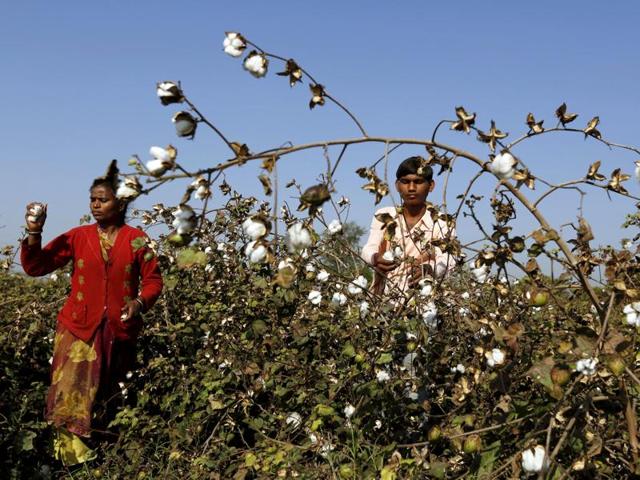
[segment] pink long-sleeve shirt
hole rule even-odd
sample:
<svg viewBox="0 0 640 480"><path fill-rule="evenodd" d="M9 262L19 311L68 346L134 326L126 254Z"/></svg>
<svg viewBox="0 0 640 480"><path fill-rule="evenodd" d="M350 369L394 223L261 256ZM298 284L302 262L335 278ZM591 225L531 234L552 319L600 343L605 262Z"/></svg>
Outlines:
<svg viewBox="0 0 640 480"><path fill-rule="evenodd" d="M441 277L455 266L456 260L451 254L443 253L440 248L430 245L431 240L446 238L455 238L455 229L449 229L444 221L439 220L434 223L428 210L410 230L403 215L398 213L397 207L385 207L376 211L376 215L387 213L393 217L397 223L394 238L387 243L386 250L394 254L401 254L395 258L400 262L398 267L387 274L385 290L398 289L402 291L408 290L412 264L406 260L410 257L414 258L417 264L427 264L431 266L437 277ZM380 252L380 247L384 239L384 225L374 216L371 225L368 239L360 254L363 260L373 266L373 255ZM432 260L423 261L423 258L434 256ZM397 248L401 248L401 253Z"/></svg>

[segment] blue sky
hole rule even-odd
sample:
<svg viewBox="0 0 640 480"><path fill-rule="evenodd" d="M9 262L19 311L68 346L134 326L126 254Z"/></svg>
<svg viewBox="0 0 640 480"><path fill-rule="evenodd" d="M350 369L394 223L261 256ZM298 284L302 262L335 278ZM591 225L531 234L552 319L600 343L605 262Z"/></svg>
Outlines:
<svg viewBox="0 0 640 480"><path fill-rule="evenodd" d="M209 166L229 158L225 145L202 127L194 141L176 138L169 118L178 108L162 107L154 94L157 80L180 80L188 96L230 139L247 143L254 151L279 145L359 136L354 124L332 104L309 111L307 85L290 88L286 80L273 74L281 68L274 62L266 79L255 79L242 69L240 61L221 52L225 30L239 31L269 52L296 59L360 118L371 135L426 138L440 119L452 117L457 104L478 113L477 126L487 130L491 118L514 139L527 131L524 120L530 110L548 126L555 125L554 110L564 100L580 116L575 125L582 127L593 115L600 115L600 129L609 140L638 145L640 56L637 49L638 2L526 2L369 2L213 2L195 1L79 2L4 2L0 19L0 55L3 114L0 118L1 144L0 245L15 242L20 233L25 203L36 199L50 204L45 240L75 225L88 210L88 184L115 157L124 165L132 153L147 159L149 146L173 144L179 149L178 159L187 169ZM579 135L552 134L526 142L516 151L539 176L558 182L580 177L594 160L601 160L606 175L618 166L631 173L636 155L608 149ZM360 190L361 180L352 172L383 154L381 145L350 150L338 173L338 191L354 201L349 218L366 227L375 208L369 196ZM599 242L616 242L623 234L618 228L634 204L592 191L583 205ZM280 166L281 184L292 177L308 187L324 169L322 154L318 151L287 158ZM578 196L573 192L541 204L556 227L576 220ZM247 165L228 174L228 181L239 191L261 196L257 165ZM185 184L174 184L136 202L137 207L178 202ZM441 140L487 157L488 148L463 134L443 131ZM461 192L476 170L460 163L450 177L450 199ZM461 219L458 230L466 242L477 238L470 221ZM496 182L488 176L477 184L476 193L490 196ZM392 170L400 159L423 150L405 147L390 159ZM526 235L533 227L524 213L515 226ZM636 182L628 182L630 193L640 195ZM433 199L439 202L442 191L436 187Z"/></svg>

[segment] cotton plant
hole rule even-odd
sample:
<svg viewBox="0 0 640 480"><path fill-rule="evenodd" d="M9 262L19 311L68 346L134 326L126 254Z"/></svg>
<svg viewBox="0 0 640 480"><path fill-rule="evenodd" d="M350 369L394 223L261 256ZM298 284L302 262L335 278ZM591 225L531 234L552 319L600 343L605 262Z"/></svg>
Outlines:
<svg viewBox="0 0 640 480"><path fill-rule="evenodd" d="M326 270L322 269L317 274L316 279L319 281L324 283L325 282L330 278L330 275Z"/></svg>
<svg viewBox="0 0 640 480"><path fill-rule="evenodd" d="M308 228L302 223L298 222L289 227L288 232L289 245L292 250L302 250L310 246L312 242L311 234Z"/></svg>
<svg viewBox="0 0 640 480"><path fill-rule="evenodd" d="M491 351L485 352L485 356L488 367L495 367L504 364L506 358L506 354L502 350L498 348L493 348Z"/></svg>
<svg viewBox="0 0 640 480"><path fill-rule="evenodd" d="M331 300L332 304L336 305L337 306L342 306L346 304L347 302L347 298L345 294L341 292L334 292L334 293Z"/></svg>
<svg viewBox="0 0 640 480"><path fill-rule="evenodd" d="M530 474L541 472L548 467L548 458L544 446L540 445L537 445L522 452L521 466L524 471Z"/></svg>
<svg viewBox="0 0 640 480"><path fill-rule="evenodd" d="M171 81L158 82L156 88L156 93L162 104L166 106L167 105L175 103L181 103L184 101L184 97L180 87L178 83Z"/></svg>
<svg viewBox="0 0 640 480"><path fill-rule="evenodd" d="M503 152L502 154L496 155L492 161L489 166L491 172L501 179L508 179L512 177L515 173L515 165L517 164L517 160L508 152Z"/></svg>
<svg viewBox="0 0 640 480"><path fill-rule="evenodd" d="M437 327L438 323L438 310L434 302L431 301L419 307L419 312L426 327L431 329Z"/></svg>
<svg viewBox="0 0 640 480"><path fill-rule="evenodd" d="M359 275L354 281L349 284L347 288L348 292L352 295L356 295L360 294L363 290L367 288L368 282L366 278L362 275Z"/></svg>
<svg viewBox="0 0 640 480"><path fill-rule="evenodd" d="M471 271L475 281L478 283L485 283L488 278L490 270L489 266L485 265L481 265L477 267L474 266Z"/></svg>
<svg viewBox="0 0 640 480"><path fill-rule="evenodd" d="M198 176L189 186L195 190L194 197L200 200L203 200L211 196L211 192L209 182L202 176Z"/></svg>
<svg viewBox="0 0 640 480"><path fill-rule="evenodd" d="M116 192L116 197L119 199L124 200L128 202L133 200L141 194L142 190L142 186L136 176L126 176L123 180L119 182Z"/></svg>
<svg viewBox="0 0 640 480"><path fill-rule="evenodd" d="M223 48L224 52L233 57L238 57L242 55L247 46L246 40L240 33L234 32L225 32L225 37L223 41Z"/></svg>
<svg viewBox="0 0 640 480"><path fill-rule="evenodd" d="M590 358L586 358L578 360L576 364L575 371L576 371L586 376L592 376L596 373L599 360L596 358L588 357Z"/></svg>
<svg viewBox="0 0 640 480"><path fill-rule="evenodd" d="M257 78L261 78L265 76L267 72L268 68L268 60L264 54L260 53L255 50L252 50L245 59L243 63L244 68L252 75Z"/></svg>
<svg viewBox="0 0 640 480"><path fill-rule="evenodd" d="M308 297L307 297L311 304L316 305L316 306L320 304L322 300L322 294L320 291L316 290L311 290L308 295Z"/></svg>
<svg viewBox="0 0 640 480"><path fill-rule="evenodd" d="M177 150L171 145L164 148L163 147L155 146L150 147L149 154L151 155L152 159L146 162L145 166L150 175L156 177L160 177L168 170L175 168L175 162L177 155Z"/></svg>
<svg viewBox="0 0 640 480"><path fill-rule="evenodd" d="M257 240L253 240L249 242L245 248L245 254L248 259L252 263L258 264L263 263L268 260L268 248L263 241Z"/></svg>
<svg viewBox="0 0 640 480"><path fill-rule="evenodd" d="M247 218L242 224L242 228L244 233L252 240L257 240L262 238L266 236L269 231L270 226L266 220L260 216L253 216Z"/></svg>
<svg viewBox="0 0 640 480"><path fill-rule="evenodd" d="M188 204L182 204L172 212L174 218L172 225L176 230L179 235L189 235L194 231L197 223L196 219L196 215L193 209Z"/></svg>
<svg viewBox="0 0 640 480"><path fill-rule="evenodd" d="M342 223L337 219L333 219L329 224L327 228L330 234L333 235L337 234L341 232L343 228Z"/></svg>
<svg viewBox="0 0 640 480"><path fill-rule="evenodd" d="M186 111L181 111L174 114L172 118L172 122L174 125L176 133L179 137L193 138L196 132L198 121L194 116L190 113Z"/></svg>
<svg viewBox="0 0 640 480"><path fill-rule="evenodd" d="M623 311L626 317L626 323L631 326L640 327L640 302L634 302L624 306Z"/></svg>

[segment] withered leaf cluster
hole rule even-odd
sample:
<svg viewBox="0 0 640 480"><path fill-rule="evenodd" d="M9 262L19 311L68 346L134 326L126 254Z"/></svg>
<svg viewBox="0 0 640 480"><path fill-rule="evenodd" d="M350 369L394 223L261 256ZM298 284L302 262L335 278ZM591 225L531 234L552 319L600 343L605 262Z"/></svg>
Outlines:
<svg viewBox="0 0 640 480"><path fill-rule="evenodd" d="M495 127L495 121L491 120L491 127L488 133L479 130L477 136L478 140L484 143L488 143L490 148L492 152L495 152L496 144L502 139L506 138L509 133L505 133Z"/></svg>
<svg viewBox="0 0 640 480"><path fill-rule="evenodd" d="M463 106L458 106L455 110L458 120L452 124L450 128L457 131L463 131L468 134L475 122L476 113L468 114Z"/></svg>
<svg viewBox="0 0 640 480"><path fill-rule="evenodd" d="M395 234L397 227L397 222L395 217L388 213L381 213L379 214L375 214L375 218L382 223L381 229L384 230L384 239L388 241L392 241L395 236Z"/></svg>
<svg viewBox="0 0 640 480"><path fill-rule="evenodd" d="M302 82L303 71L296 62L292 59L288 59L285 66L285 70L276 74L282 76L288 76L289 78L290 86L292 87L298 82Z"/></svg>
<svg viewBox="0 0 640 480"><path fill-rule="evenodd" d="M310 87L311 94L312 96L309 103L309 108L312 109L319 104L321 106L325 104L325 93L324 86L320 84L311 84Z"/></svg>
<svg viewBox="0 0 640 480"><path fill-rule="evenodd" d="M297 209L299 211L309 210L309 215L313 217L318 210L331 196L329 188L327 184L321 183L307 188L302 194L300 198L300 203Z"/></svg>
<svg viewBox="0 0 640 480"><path fill-rule="evenodd" d="M596 128L599 123L599 117L595 115L588 123L584 130L585 136L591 136L598 139L601 139L601 132Z"/></svg>
<svg viewBox="0 0 640 480"><path fill-rule="evenodd" d="M612 172L611 177L607 186L607 188L618 193L626 195L629 193L622 185L622 183L631 177L627 174L623 173L619 167Z"/></svg>
<svg viewBox="0 0 640 480"><path fill-rule="evenodd" d="M364 168L359 168L356 172L361 178L365 178L370 181L361 188L370 192L375 195L375 205L379 204L382 199L389 193L389 189L388 185L379 178L375 172L375 171L369 168Z"/></svg>
<svg viewBox="0 0 640 480"><path fill-rule="evenodd" d="M592 164L591 164L587 173L586 178L593 181L602 181L606 179L606 176L602 175L603 174L598 173L599 168L601 164L601 161L597 161Z"/></svg>
<svg viewBox="0 0 640 480"><path fill-rule="evenodd" d="M543 120L536 122L536 120L533 114L534 113L528 113L527 117L526 122L529 128L529 134L538 134L543 132L544 130L543 126L544 120Z"/></svg>
<svg viewBox="0 0 640 480"><path fill-rule="evenodd" d="M567 113L567 107L566 103L563 103L557 108L555 113L560 122L563 126L574 121L578 116L578 114L572 113Z"/></svg>

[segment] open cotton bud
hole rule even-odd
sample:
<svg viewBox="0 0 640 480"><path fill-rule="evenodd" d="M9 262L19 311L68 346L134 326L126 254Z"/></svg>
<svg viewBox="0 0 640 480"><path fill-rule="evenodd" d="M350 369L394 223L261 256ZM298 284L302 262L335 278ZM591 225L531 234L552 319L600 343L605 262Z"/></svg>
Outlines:
<svg viewBox="0 0 640 480"><path fill-rule="evenodd" d="M171 145L169 145L165 148L157 146L152 146L149 151L149 154L154 158L146 163L146 168L151 175L158 177L164 174L169 169L173 169L175 166L175 160L177 156L177 150Z"/></svg>
<svg viewBox="0 0 640 480"><path fill-rule="evenodd" d="M355 412L355 408L353 405L349 404L347 404L344 409L344 414L347 419L350 419L353 415Z"/></svg>
<svg viewBox="0 0 640 480"><path fill-rule="evenodd" d="M173 122L178 136L183 137L193 138L195 134L197 127L197 122L195 118L188 112L184 111L180 111L175 114L172 118L172 122Z"/></svg>
<svg viewBox="0 0 640 480"><path fill-rule="evenodd" d="M534 473L540 472L548 466L545 449L542 445L536 445L536 446L526 450L522 454L522 458L521 463L522 467L525 472Z"/></svg>
<svg viewBox="0 0 640 480"><path fill-rule="evenodd" d="M393 262L395 259L394 253L391 251L385 251L382 257L382 259L389 262Z"/></svg>
<svg viewBox="0 0 640 480"><path fill-rule="evenodd" d="M337 219L333 219L328 226L328 229L331 234L336 234L342 231L342 226L341 222Z"/></svg>
<svg viewBox="0 0 640 480"><path fill-rule="evenodd" d="M312 264L310 263L305 266L305 271L309 272L311 273L316 271L316 267Z"/></svg>
<svg viewBox="0 0 640 480"><path fill-rule="evenodd" d="M308 295L308 300L314 305L318 305L320 304L322 299L322 295L319 291L315 290L311 290Z"/></svg>
<svg viewBox="0 0 640 480"><path fill-rule="evenodd" d="M250 263L263 263L267 257L268 251L266 246L261 242L254 240L249 243L245 249L245 254L249 259Z"/></svg>
<svg viewBox="0 0 640 480"><path fill-rule="evenodd" d="M264 220L259 217L249 217L243 222L242 227L244 232L247 236L253 240L256 240L265 236L268 232L268 227Z"/></svg>
<svg viewBox="0 0 640 480"><path fill-rule="evenodd" d="M156 92L162 104L166 106L173 103L180 103L184 101L184 97L182 92L179 86L176 82L170 81L165 81L157 83L157 88Z"/></svg>
<svg viewBox="0 0 640 480"><path fill-rule="evenodd" d="M191 188L192 187L196 189L195 193L195 197L198 199L203 200L207 198L211 195L211 190L210 192L209 184L206 179L202 176L198 176L191 184Z"/></svg>
<svg viewBox="0 0 640 480"><path fill-rule="evenodd" d="M176 230L179 235L188 235L194 231L196 224L196 215L192 208L188 205L184 204L178 207L172 214L174 218L172 225Z"/></svg>
<svg viewBox="0 0 640 480"><path fill-rule="evenodd" d="M27 220L33 223L37 222L41 219L44 214L45 210L45 206L41 203L37 202L33 202L30 206L28 210Z"/></svg>
<svg viewBox="0 0 640 480"><path fill-rule="evenodd" d="M359 311L360 309L360 314L364 316L365 315L369 312L370 306L368 302L366 301L362 301L360 304Z"/></svg>
<svg viewBox="0 0 640 480"><path fill-rule="evenodd" d="M451 368L451 371L455 373L457 372L460 373L465 373L466 369L464 365L460 364L455 365L457 366Z"/></svg>
<svg viewBox="0 0 640 480"><path fill-rule="evenodd" d="M123 181L119 183L116 193L116 197L123 200L127 201L131 201L138 197L142 190L142 186L138 180L137 176L126 176Z"/></svg>
<svg viewBox="0 0 640 480"><path fill-rule="evenodd" d="M330 276L330 274L324 269L319 272L318 273L316 279L321 282L326 282Z"/></svg>
<svg viewBox="0 0 640 480"><path fill-rule="evenodd" d="M489 167L492 172L497 176L502 179L507 179L512 177L515 172L514 168L517 162L515 158L508 152L505 152L496 156L495 156Z"/></svg>
<svg viewBox="0 0 640 480"><path fill-rule="evenodd" d="M376 373L376 378L379 383L384 383L390 380L390 375L387 371L383 370L378 370Z"/></svg>
<svg viewBox="0 0 640 480"><path fill-rule="evenodd" d="M296 429L302 424L302 419L300 414L296 412L292 412L287 415L287 416L285 421L286 425L290 426L291 428Z"/></svg>
<svg viewBox="0 0 640 480"><path fill-rule="evenodd" d="M627 324L638 327L640 327L640 302L634 302L623 307L623 312L626 316L626 320Z"/></svg>
<svg viewBox="0 0 640 480"><path fill-rule="evenodd" d="M255 77L258 78L264 77L266 75L268 67L268 61L265 55L253 50L249 54L245 59L243 63L244 68Z"/></svg>
<svg viewBox="0 0 640 480"><path fill-rule="evenodd" d="M422 308L421 313L424 324L429 328L433 328L437 327L438 320L437 318L438 310L434 302L429 302Z"/></svg>
<svg viewBox="0 0 640 480"><path fill-rule="evenodd" d="M583 374L587 376L593 376L596 372L596 367L598 362L598 358L585 358L587 359L582 359L577 362L575 370L578 372Z"/></svg>
<svg viewBox="0 0 640 480"><path fill-rule="evenodd" d="M472 273L477 283L484 283L487 279L490 270L488 266L486 265L481 265L480 267L474 268L472 269Z"/></svg>
<svg viewBox="0 0 640 480"><path fill-rule="evenodd" d="M299 222L293 225L288 229L289 241L290 247L295 250L303 249L311 245L311 235L308 229L303 225L305 224Z"/></svg>
<svg viewBox="0 0 640 480"><path fill-rule="evenodd" d="M419 295L423 297L427 297L431 296L433 289L431 285L431 284L422 281L419 283L420 289Z"/></svg>
<svg viewBox="0 0 640 480"><path fill-rule="evenodd" d="M403 258L404 254L403 250L400 246L396 246L393 250L393 254L394 258L399 260Z"/></svg>
<svg viewBox="0 0 640 480"><path fill-rule="evenodd" d="M343 305L347 302L347 299L346 295L340 292L335 292L332 297L332 300L331 300L334 305L342 306Z"/></svg>
<svg viewBox="0 0 640 480"><path fill-rule="evenodd" d="M494 348L489 352L485 352L485 356L487 360L487 365L492 367L503 364L505 360L505 354L499 348Z"/></svg>
<svg viewBox="0 0 640 480"><path fill-rule="evenodd" d="M292 270L295 270L295 266L292 259L290 258L286 258L282 260L281 260L278 265L278 270L282 270L288 268Z"/></svg>
<svg viewBox="0 0 640 480"><path fill-rule="evenodd" d="M360 275L352 282L348 286L348 292L353 295L356 295L361 293L363 289L366 289L368 282L366 278L362 275Z"/></svg>
<svg viewBox="0 0 640 480"><path fill-rule="evenodd" d="M224 52L228 54L233 57L237 57L240 56L247 46L245 38L239 33L235 32L225 32L225 38L223 42L223 46Z"/></svg>

